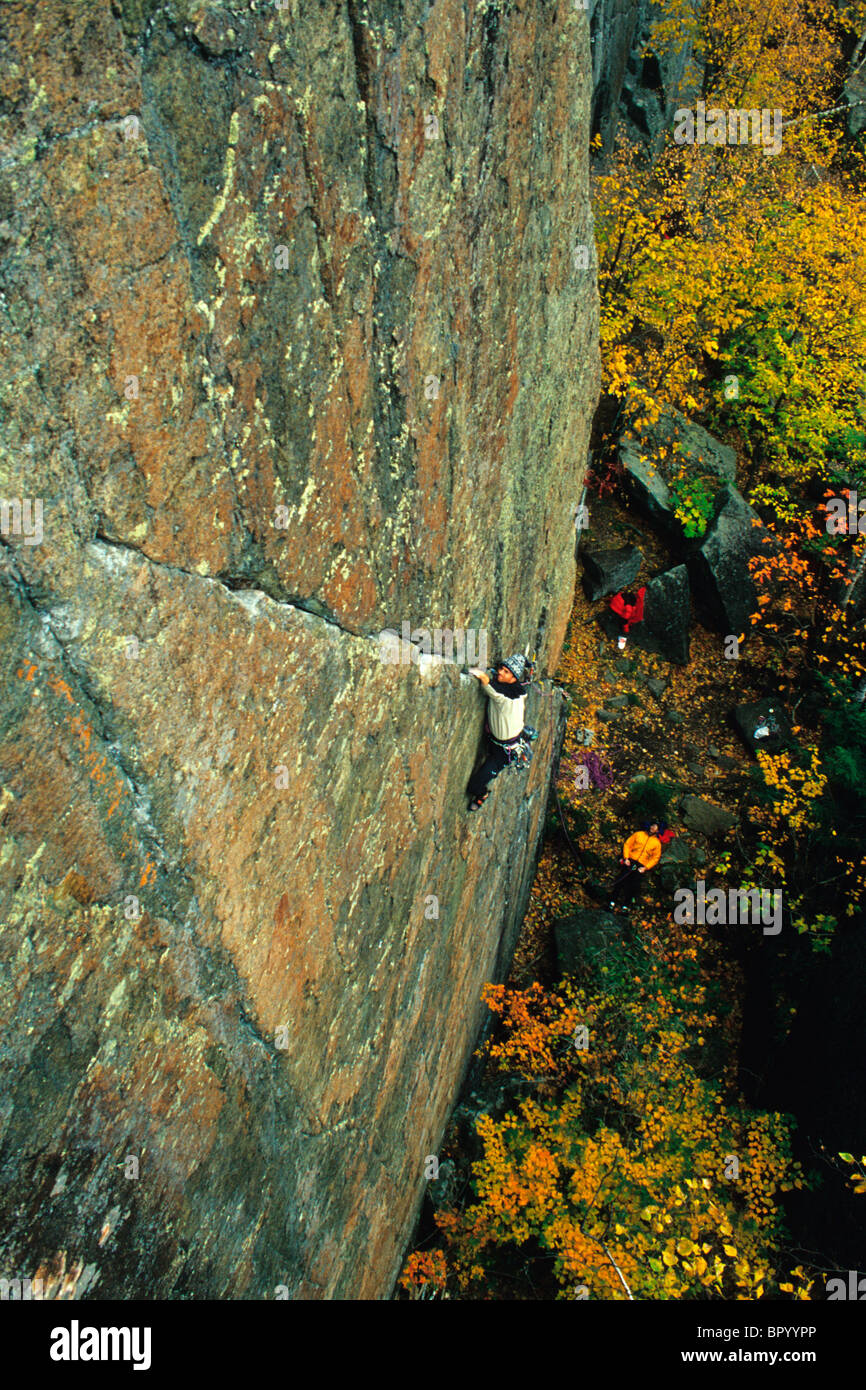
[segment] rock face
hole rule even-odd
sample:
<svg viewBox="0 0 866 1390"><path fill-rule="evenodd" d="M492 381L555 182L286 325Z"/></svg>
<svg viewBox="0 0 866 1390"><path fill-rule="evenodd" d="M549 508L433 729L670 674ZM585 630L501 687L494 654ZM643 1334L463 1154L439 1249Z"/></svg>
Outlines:
<svg viewBox="0 0 866 1390"><path fill-rule="evenodd" d="M594 93L592 131L601 135L605 152L609 153L613 146L620 114L620 102L629 62L641 22L647 7L647 0L588 0L592 31L592 56Z"/></svg>
<svg viewBox="0 0 866 1390"><path fill-rule="evenodd" d="M574 515L598 384L596 287L573 248L592 241L586 177L591 80L587 14L570 6L342 1L333 5L45 0L3 7L0 124L2 496L42 503L43 537L14 528L2 537L3 722L0 731L0 999L7 1074L0 1120L1 1264L85 1296L133 1298L336 1298L388 1296L482 1013L480 986L507 962L527 898L562 708L549 686L534 692L526 715L541 731L529 774L501 776L482 815L466 818L464 790L480 740L484 698L459 663L535 645L542 672L556 661L572 601ZM383 663L377 633L471 629L476 647L448 662Z"/></svg>
<svg viewBox="0 0 866 1390"><path fill-rule="evenodd" d="M601 135L605 153L610 153L618 127L624 125L627 137L656 151L663 145L665 131L671 128L677 107L692 105L701 92L702 65L683 22L671 35L670 16L649 0L639 0L633 5L626 0L588 0L592 16L593 64L596 89L592 129ZM681 18L693 21L697 8L693 2L683 6Z"/></svg>

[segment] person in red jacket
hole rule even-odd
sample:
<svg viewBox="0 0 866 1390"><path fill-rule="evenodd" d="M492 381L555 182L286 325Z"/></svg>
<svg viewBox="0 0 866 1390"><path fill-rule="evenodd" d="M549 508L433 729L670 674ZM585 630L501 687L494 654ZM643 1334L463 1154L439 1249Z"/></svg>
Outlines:
<svg viewBox="0 0 866 1390"><path fill-rule="evenodd" d="M618 646L620 650L625 647L628 633L632 625L642 621L644 617L644 598L646 591L646 586L642 586L638 591L625 591L614 596L610 602L610 609L621 619L623 627L622 635L618 640Z"/></svg>

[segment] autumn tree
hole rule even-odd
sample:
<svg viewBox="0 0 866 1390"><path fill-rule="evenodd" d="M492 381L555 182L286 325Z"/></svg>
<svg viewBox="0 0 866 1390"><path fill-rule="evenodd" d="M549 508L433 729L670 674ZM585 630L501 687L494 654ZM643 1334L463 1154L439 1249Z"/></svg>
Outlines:
<svg viewBox="0 0 866 1390"><path fill-rule="evenodd" d="M576 1288L597 1299L760 1298L780 1290L782 1281L798 1296L808 1296L802 1269L779 1271L771 1248L781 1234L778 1195L803 1183L783 1117L726 1103L718 1087L700 1075L700 1051L715 1020L707 1014L705 989L687 971L665 968L658 956L648 974L619 979L616 995L594 996L566 983L551 993L536 985L523 992L488 986L486 1000L505 1025L488 1054L499 1068L531 1079L558 1069L560 1092L550 1100L526 1099L500 1120L482 1114L477 1126L483 1154L473 1166L475 1199L463 1210L437 1216L444 1242L440 1255L456 1296L483 1296L491 1270L507 1248L549 1251L562 1297L574 1297ZM420 1252L406 1268L407 1287L418 1283Z"/></svg>
<svg viewBox="0 0 866 1390"><path fill-rule="evenodd" d="M693 15L691 6L671 5L669 31L696 46L707 107L778 110L783 114L782 147L778 155L754 145L673 144L673 131L656 161L625 144L595 184L606 391L619 403L615 427L640 426L671 405L738 433L752 483L769 468L779 480L802 479L814 470L833 442L864 429L862 380L866 365L865 202L858 189L859 163L843 150L838 129L819 113L832 109L843 43L835 11L829 5L774 2L765 7L742 7L729 0L706 0Z"/></svg>

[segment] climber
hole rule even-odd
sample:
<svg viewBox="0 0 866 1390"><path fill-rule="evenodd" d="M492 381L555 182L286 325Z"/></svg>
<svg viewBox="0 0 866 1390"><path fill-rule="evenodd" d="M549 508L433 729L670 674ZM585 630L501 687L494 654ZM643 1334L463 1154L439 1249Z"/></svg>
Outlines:
<svg viewBox="0 0 866 1390"><path fill-rule="evenodd" d="M667 833L665 824L652 821L643 825L641 829L633 833L624 844L623 856L620 860L620 872L611 889L610 909L615 911L617 898L622 894L625 906L632 905L642 886L642 875L656 866L661 855L662 847L661 835Z"/></svg>
<svg viewBox="0 0 866 1390"><path fill-rule="evenodd" d="M489 748L488 755L470 780L467 791L471 798L470 811L477 811L487 797L489 784L506 767L516 762L525 765L531 758L531 751L527 741L537 736L535 729L524 728L524 714L528 685L524 683L528 670L527 658L519 652L498 663L492 680L486 671L470 667L470 671L481 683L489 702L485 727Z"/></svg>
<svg viewBox="0 0 866 1390"><path fill-rule="evenodd" d="M621 651L626 646L627 636L631 626L643 620L644 616L644 598L646 591L646 586L642 586L637 592L627 591L615 595L610 602L610 610L622 620L623 629L618 641L618 646Z"/></svg>

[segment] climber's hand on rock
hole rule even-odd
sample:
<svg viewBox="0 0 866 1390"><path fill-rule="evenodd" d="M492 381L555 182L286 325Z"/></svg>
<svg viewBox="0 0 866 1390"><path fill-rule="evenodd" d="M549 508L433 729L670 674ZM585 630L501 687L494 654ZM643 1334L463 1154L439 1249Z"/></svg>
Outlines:
<svg viewBox="0 0 866 1390"><path fill-rule="evenodd" d="M490 679L486 672L478 668L470 668L470 673L480 680L482 684L488 684Z"/></svg>

